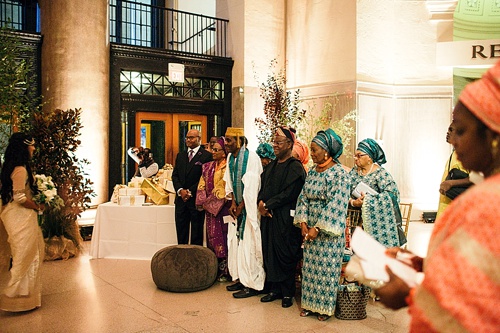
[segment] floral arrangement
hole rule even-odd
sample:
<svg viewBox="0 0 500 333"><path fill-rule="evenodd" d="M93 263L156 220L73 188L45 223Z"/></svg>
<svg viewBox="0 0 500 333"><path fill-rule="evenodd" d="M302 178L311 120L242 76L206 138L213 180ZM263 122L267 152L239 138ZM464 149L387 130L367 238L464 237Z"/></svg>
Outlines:
<svg viewBox="0 0 500 333"><path fill-rule="evenodd" d="M301 122L305 116L306 110L300 108L300 92L298 89L292 92L286 90L286 74L283 68L276 73L275 69L278 60L272 59L270 66L271 73L269 73L266 82L259 84L260 95L264 100L264 111L265 119L259 117L255 118L255 123L258 129L258 139L260 143L271 142L273 136L278 126L286 126L296 128Z"/></svg>
<svg viewBox="0 0 500 333"><path fill-rule="evenodd" d="M318 112L316 103L309 107L307 116L304 117L303 120L297 129L298 136L304 141L310 143L316 135L318 131L332 128L342 139L344 147L344 151L352 151L353 147L351 147L357 143L352 141L355 137L356 133L357 109L354 109L341 116L337 110L337 108L340 103L339 96L335 94L327 98L319 111ZM350 159L352 154L343 154L345 159ZM310 166L312 166L312 161L310 160Z"/></svg>
<svg viewBox="0 0 500 333"><path fill-rule="evenodd" d="M57 210L61 208L64 204L63 199L57 194L57 190L51 176L47 176L43 174L37 175L35 177L35 184L39 192L32 199L38 204L44 204L49 206Z"/></svg>

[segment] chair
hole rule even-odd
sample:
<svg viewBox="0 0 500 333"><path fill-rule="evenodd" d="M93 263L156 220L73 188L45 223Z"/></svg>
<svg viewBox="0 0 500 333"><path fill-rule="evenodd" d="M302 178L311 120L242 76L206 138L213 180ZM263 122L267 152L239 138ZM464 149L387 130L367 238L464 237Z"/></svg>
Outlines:
<svg viewBox="0 0 500 333"><path fill-rule="evenodd" d="M412 207L412 203L400 203L399 206L401 212L402 218L402 227L404 231L406 237L407 237L411 216Z"/></svg>
<svg viewBox="0 0 500 333"><path fill-rule="evenodd" d="M350 248L350 241L352 234L357 226L362 226L361 209L349 209L347 210L346 231L346 247Z"/></svg>
<svg viewBox="0 0 500 333"><path fill-rule="evenodd" d="M361 217L361 209L348 209L347 214L347 226L353 227L360 226L361 226L362 222Z"/></svg>

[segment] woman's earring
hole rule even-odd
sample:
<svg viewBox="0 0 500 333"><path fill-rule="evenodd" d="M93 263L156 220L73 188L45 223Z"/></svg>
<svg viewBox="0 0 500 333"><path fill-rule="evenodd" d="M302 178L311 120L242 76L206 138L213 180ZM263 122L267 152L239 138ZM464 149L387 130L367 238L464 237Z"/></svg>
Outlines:
<svg viewBox="0 0 500 333"><path fill-rule="evenodd" d="M491 151L493 158L497 158L496 157L498 153L498 146L499 144L498 139L494 139L491 143Z"/></svg>

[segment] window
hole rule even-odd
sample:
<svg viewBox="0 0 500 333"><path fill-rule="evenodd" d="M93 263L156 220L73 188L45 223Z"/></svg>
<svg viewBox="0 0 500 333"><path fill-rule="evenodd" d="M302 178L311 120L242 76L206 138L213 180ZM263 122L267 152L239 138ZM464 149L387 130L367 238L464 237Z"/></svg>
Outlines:
<svg viewBox="0 0 500 333"><path fill-rule="evenodd" d="M128 71L122 70L120 76L120 87L121 93L130 94L153 95L158 95L171 97L198 98L212 100L224 100L224 84L222 80L201 78L185 78L184 83L170 82L167 75L134 71Z"/></svg>
<svg viewBox="0 0 500 333"><path fill-rule="evenodd" d="M163 43L163 23L163 15L164 8L155 5L164 3L163 1L151 0L138 0L134 1L116 0L110 0L110 34L111 42L148 47L162 47Z"/></svg>
<svg viewBox="0 0 500 333"><path fill-rule="evenodd" d="M20 1L8 0L0 0L0 26L11 28L15 30L33 32L40 32L40 13L37 1L33 0Z"/></svg>

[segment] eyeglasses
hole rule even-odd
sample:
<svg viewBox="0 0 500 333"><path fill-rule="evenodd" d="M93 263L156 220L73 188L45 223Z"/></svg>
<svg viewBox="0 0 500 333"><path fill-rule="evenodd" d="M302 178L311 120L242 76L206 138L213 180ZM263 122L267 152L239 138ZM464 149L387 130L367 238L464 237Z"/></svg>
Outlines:
<svg viewBox="0 0 500 333"><path fill-rule="evenodd" d="M193 140L200 137L196 136L186 136L185 139L188 140Z"/></svg>
<svg viewBox="0 0 500 333"><path fill-rule="evenodd" d="M223 149L221 148L212 148L212 151L215 152L223 151Z"/></svg>
<svg viewBox="0 0 500 333"><path fill-rule="evenodd" d="M355 154L353 157L357 159L359 159L364 156L369 155L367 154Z"/></svg>
<svg viewBox="0 0 500 333"><path fill-rule="evenodd" d="M274 145L278 145L280 146L285 143L289 142L289 140L284 140L282 141L273 141L272 144Z"/></svg>

